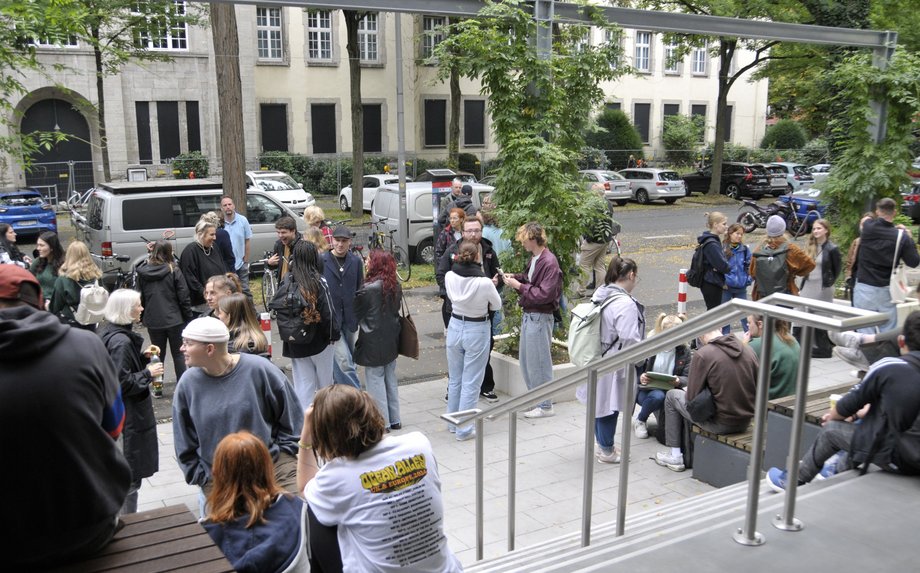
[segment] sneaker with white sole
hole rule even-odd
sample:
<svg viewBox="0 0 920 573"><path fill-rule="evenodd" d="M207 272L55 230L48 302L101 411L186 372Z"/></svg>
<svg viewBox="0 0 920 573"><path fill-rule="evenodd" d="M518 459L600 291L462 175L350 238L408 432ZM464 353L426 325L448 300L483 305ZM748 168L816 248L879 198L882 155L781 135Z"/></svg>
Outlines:
<svg viewBox="0 0 920 573"><path fill-rule="evenodd" d="M829 339L837 346L841 346L851 348L858 348L862 343L863 335L854 331L845 331L837 333L829 330L828 335Z"/></svg>
<svg viewBox="0 0 920 573"><path fill-rule="evenodd" d="M657 452L656 455L655 460L658 465L666 467L671 470L677 472L685 471L685 467L682 454L674 456L667 452Z"/></svg>
<svg viewBox="0 0 920 573"><path fill-rule="evenodd" d="M614 449L609 453L605 453L601 450L602 451L597 452L596 458L599 462L604 463L613 464L617 464L621 462L621 454L618 450Z"/></svg>
<svg viewBox="0 0 920 573"><path fill-rule="evenodd" d="M832 352L833 356L857 368L857 369L868 370L870 365L866 357L859 349L840 346L835 346Z"/></svg>
<svg viewBox="0 0 920 573"><path fill-rule="evenodd" d="M484 399L489 403L496 403L499 401L499 397L495 393L490 391L491 392L480 392L480 398Z"/></svg>
<svg viewBox="0 0 920 573"><path fill-rule="evenodd" d="M638 439L645 439L649 438L649 435L647 427L647 423L636 419L633 425L635 434Z"/></svg>
<svg viewBox="0 0 920 573"><path fill-rule="evenodd" d="M547 409L542 408L538 406L524 413L524 417L530 419L546 417L550 417L554 416L554 410L552 406Z"/></svg>

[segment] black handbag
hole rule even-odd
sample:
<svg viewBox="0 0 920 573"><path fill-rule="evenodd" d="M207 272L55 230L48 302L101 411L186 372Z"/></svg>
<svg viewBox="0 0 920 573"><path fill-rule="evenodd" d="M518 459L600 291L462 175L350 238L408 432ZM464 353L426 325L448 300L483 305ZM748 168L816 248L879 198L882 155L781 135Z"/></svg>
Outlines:
<svg viewBox="0 0 920 573"><path fill-rule="evenodd" d="M707 385L692 400L687 403L687 410L693 422L697 424L705 423L715 416L716 410L715 403L711 391Z"/></svg>

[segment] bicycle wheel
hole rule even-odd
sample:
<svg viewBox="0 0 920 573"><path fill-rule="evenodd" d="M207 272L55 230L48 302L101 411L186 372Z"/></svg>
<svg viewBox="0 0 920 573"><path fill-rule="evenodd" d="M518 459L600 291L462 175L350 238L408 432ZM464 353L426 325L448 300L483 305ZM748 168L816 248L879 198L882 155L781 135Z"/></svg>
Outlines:
<svg viewBox="0 0 920 573"><path fill-rule="evenodd" d="M277 284L274 273L270 270L266 269L263 274L262 279L262 298L263 306L266 312L269 310L268 305L274 297L276 290Z"/></svg>
<svg viewBox="0 0 920 573"><path fill-rule="evenodd" d="M129 272L124 274L121 278L121 285L117 288L121 288L135 290L136 284L136 271L137 270L133 269Z"/></svg>
<svg viewBox="0 0 920 573"><path fill-rule="evenodd" d="M403 282L405 282L409 280L411 276L411 266L408 253L398 245L392 245L392 254L396 262L397 267L396 271L398 279Z"/></svg>

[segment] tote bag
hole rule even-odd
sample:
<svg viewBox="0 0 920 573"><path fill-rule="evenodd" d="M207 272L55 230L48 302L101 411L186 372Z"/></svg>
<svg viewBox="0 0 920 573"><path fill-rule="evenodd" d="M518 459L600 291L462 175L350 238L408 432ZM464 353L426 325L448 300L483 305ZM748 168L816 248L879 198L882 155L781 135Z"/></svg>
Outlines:
<svg viewBox="0 0 920 573"><path fill-rule="evenodd" d="M417 360L419 357L419 340L416 326L409 311L404 296L401 300L400 326L399 345L398 350L399 354Z"/></svg>
<svg viewBox="0 0 920 573"><path fill-rule="evenodd" d="M903 264L899 264L899 253L903 234L903 230L898 229L897 242L893 262L889 285L890 294L892 303L899 304L905 302L909 293L906 270Z"/></svg>

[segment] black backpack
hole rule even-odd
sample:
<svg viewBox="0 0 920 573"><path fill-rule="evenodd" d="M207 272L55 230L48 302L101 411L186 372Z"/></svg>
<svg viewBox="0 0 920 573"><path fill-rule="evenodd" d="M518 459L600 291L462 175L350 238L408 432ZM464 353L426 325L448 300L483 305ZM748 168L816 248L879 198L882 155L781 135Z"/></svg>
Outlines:
<svg viewBox="0 0 920 573"><path fill-rule="evenodd" d="M296 345L305 345L313 343L316 336L326 336L325 328L329 328L328 341L332 342L338 339L339 335L327 289L322 279L322 288L315 305L307 301L300 286L297 282L293 273L289 272L280 283L274 296L269 304L269 309L274 311L280 337L283 342ZM305 322L304 313L316 310L322 316L320 321Z"/></svg>
<svg viewBox="0 0 920 573"><path fill-rule="evenodd" d="M755 286L761 298L779 292L785 292L788 287L788 270L787 261L788 245L784 243L774 250L762 245L752 255L757 261L755 273Z"/></svg>
<svg viewBox="0 0 920 573"><path fill-rule="evenodd" d="M697 288L702 286L706 270L704 266L705 257L704 252L704 246L709 242L713 241L718 242L715 238L707 238L697 246L693 254L690 267L686 274L687 281L690 286Z"/></svg>

